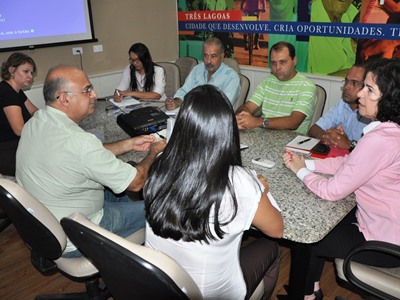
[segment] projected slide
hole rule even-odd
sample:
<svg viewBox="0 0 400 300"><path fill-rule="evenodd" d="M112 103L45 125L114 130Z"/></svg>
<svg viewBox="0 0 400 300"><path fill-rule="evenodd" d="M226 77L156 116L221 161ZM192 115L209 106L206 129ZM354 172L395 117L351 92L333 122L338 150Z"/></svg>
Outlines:
<svg viewBox="0 0 400 300"><path fill-rule="evenodd" d="M65 1L43 0L18 0L18 9L14 0L1 0L0 11L0 48L7 48L15 46L26 46L50 43L55 43L89 39L93 38L89 13L87 0L73 0Z"/></svg>

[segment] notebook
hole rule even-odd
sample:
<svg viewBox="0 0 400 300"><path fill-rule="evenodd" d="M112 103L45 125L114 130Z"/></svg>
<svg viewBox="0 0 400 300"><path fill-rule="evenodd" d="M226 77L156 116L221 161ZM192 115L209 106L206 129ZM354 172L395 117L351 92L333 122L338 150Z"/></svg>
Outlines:
<svg viewBox="0 0 400 300"><path fill-rule="evenodd" d="M176 116L178 114L180 107L178 107L172 110L166 110L165 113L170 116Z"/></svg>
<svg viewBox="0 0 400 300"><path fill-rule="evenodd" d="M286 145L286 148L293 151L302 153L306 154L310 154L312 148L320 142L320 140L318 139L305 136L300 136L300 135L296 137Z"/></svg>
<svg viewBox="0 0 400 300"><path fill-rule="evenodd" d="M137 99L130 97L125 97L119 102L115 102L113 98L110 98L109 101L114 105L118 107L125 107L127 106L140 104L140 100L139 102Z"/></svg>

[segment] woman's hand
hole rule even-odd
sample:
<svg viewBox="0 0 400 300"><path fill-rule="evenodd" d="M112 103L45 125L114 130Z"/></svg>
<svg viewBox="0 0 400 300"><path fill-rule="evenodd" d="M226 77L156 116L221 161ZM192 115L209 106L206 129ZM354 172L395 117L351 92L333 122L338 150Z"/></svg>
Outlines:
<svg viewBox="0 0 400 300"><path fill-rule="evenodd" d="M306 167L305 162L305 160L303 156L300 157L296 154L292 152L285 148L285 149L282 155L283 163L284 161L285 165L295 173L296 173L302 168Z"/></svg>
<svg viewBox="0 0 400 300"><path fill-rule="evenodd" d="M123 91L121 91L117 89L116 89L114 93L114 94L113 98L115 102L121 102L121 101L124 96L120 93Z"/></svg>
<svg viewBox="0 0 400 300"><path fill-rule="evenodd" d="M264 192L265 194L268 193L269 189L269 185L267 179L261 175L259 173L257 176L260 181L264 187L265 188Z"/></svg>

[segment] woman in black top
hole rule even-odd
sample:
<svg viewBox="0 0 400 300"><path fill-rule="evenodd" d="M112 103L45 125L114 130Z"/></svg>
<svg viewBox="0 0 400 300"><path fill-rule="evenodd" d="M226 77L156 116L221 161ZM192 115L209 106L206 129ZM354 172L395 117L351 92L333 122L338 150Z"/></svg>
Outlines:
<svg viewBox="0 0 400 300"><path fill-rule="evenodd" d="M38 108L31 102L23 91L33 83L33 78L36 71L36 65L32 58L22 53L17 52L12 54L1 66L1 76L3 80L0 83L0 163L0 173L13 176L15 175L15 155L19 139L24 125Z"/></svg>

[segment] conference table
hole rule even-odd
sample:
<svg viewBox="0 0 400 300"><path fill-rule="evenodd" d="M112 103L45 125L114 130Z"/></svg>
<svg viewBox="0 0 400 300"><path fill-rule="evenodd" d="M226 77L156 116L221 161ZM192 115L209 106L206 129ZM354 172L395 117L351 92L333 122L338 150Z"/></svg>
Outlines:
<svg viewBox="0 0 400 300"><path fill-rule="evenodd" d="M249 147L241 151L243 165L253 169L267 178L270 191L280 208L284 222L284 231L283 238L290 241L291 253L291 264L288 295L288 299L304 299L305 280L310 253L310 245L321 240L355 207L355 198L354 193L339 201L327 201L323 200L308 190L292 171L285 167L281 159L281 155L285 145L299 134L290 130L271 130L259 128L240 130L240 143ZM110 102L96 102L96 108L94 113L81 122L80 126L85 130L94 134L104 143L111 142L130 137L116 124L116 116L123 111L110 106ZM125 161L134 161L138 162L144 158L147 153L137 152L131 152L118 157ZM255 158L267 158L275 162L275 166L271 168L265 168L254 165L251 160ZM151 105L164 109L163 102L146 102L142 105Z"/></svg>

